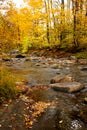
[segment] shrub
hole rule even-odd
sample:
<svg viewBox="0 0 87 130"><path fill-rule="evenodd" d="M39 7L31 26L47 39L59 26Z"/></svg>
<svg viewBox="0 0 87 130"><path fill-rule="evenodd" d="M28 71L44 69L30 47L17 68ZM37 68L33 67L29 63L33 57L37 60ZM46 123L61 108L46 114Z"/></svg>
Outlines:
<svg viewBox="0 0 87 130"><path fill-rule="evenodd" d="M16 80L14 76L6 69L2 67L0 69L0 103L1 103L10 99L12 99L16 96L17 92L17 88L15 84Z"/></svg>
<svg viewBox="0 0 87 130"><path fill-rule="evenodd" d="M79 52L74 55L78 58L83 58L87 59L87 52L83 51L85 52Z"/></svg>

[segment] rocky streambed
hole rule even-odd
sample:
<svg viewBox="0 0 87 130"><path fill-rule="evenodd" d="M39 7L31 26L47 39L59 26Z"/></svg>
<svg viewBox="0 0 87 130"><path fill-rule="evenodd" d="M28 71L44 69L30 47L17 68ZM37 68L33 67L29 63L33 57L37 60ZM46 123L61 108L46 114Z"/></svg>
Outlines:
<svg viewBox="0 0 87 130"><path fill-rule="evenodd" d="M38 90L33 92L32 98L37 101L52 102L58 102L58 104L56 105L51 105L42 116L38 118L38 122L33 124L31 130L87 130L87 60L83 59L76 59L76 58L72 56L70 57L57 59L42 57L32 57L12 58L7 61L3 61L3 65L7 66L10 72L11 71L14 75L21 76L25 81L26 79L27 86L32 89L33 89L34 85L38 87ZM23 120L23 109L26 102L25 98L23 99L22 97L22 100L16 101L16 103L11 104L11 107L8 103L8 109L10 109L9 112L4 115L3 113L3 109L4 109L6 109L6 105L4 108L2 106L2 109L0 119L0 126L1 124L0 130L16 130L14 129L22 130L26 130ZM16 113L18 115L22 115L21 117L17 116L17 120L11 120L11 118L8 119L7 116L11 117L12 116L10 115ZM5 120L4 125L3 122L4 118L8 120ZM12 126L8 123L12 123L13 128ZM46 85L46 89L42 89L45 87ZM73 86L73 92L72 90L71 92L72 88ZM78 89L75 88L78 87Z"/></svg>

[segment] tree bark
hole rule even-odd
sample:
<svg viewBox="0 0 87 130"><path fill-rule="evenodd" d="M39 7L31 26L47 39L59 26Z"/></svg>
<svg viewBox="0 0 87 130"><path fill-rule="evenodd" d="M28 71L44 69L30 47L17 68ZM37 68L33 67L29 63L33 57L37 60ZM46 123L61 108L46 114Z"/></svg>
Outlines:
<svg viewBox="0 0 87 130"><path fill-rule="evenodd" d="M63 36L62 25L63 24L65 20L64 19L64 0L61 0L61 16L60 20L61 18L60 25L60 29L61 27L60 34L60 42L59 49L61 47L63 39Z"/></svg>
<svg viewBox="0 0 87 130"><path fill-rule="evenodd" d="M45 9L47 16L47 21L46 19L47 23L46 21L47 33L47 40L49 44L50 42L50 31L49 27L50 29L49 24L49 0L48 1L48 3L46 0L44 1L45 5Z"/></svg>
<svg viewBox="0 0 87 130"><path fill-rule="evenodd" d="M70 9L70 0L67 0L67 9Z"/></svg>
<svg viewBox="0 0 87 130"><path fill-rule="evenodd" d="M73 12L73 41L74 47L78 47L79 46L78 41L76 34L77 28L77 14L78 8L78 4L77 0L72 0L72 4Z"/></svg>
<svg viewBox="0 0 87 130"><path fill-rule="evenodd" d="M85 16L87 17L87 0L86 1L86 12Z"/></svg>

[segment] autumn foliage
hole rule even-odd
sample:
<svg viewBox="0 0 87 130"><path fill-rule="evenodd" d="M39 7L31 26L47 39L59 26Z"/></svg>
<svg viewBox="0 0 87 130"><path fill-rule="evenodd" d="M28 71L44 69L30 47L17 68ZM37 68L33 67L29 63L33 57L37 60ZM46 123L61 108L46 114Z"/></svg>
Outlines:
<svg viewBox="0 0 87 130"><path fill-rule="evenodd" d="M8 51L14 48L19 48L22 52L26 52L31 48L52 48L56 47L61 48L66 48L83 46L87 46L87 4L86 0L67 0L67 2L64 0L32 0L23 0L26 4L26 6L22 6L19 10L11 1L5 5L6 6L3 5L3 1L0 3L5 7L2 9L1 7L0 16L0 49L2 50L6 50ZM1 12L5 11L5 13L4 14Z"/></svg>

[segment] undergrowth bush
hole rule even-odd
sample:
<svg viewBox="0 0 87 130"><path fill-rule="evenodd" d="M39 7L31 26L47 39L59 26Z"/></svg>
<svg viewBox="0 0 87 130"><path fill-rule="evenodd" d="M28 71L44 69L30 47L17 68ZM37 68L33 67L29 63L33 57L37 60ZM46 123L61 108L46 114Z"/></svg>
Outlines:
<svg viewBox="0 0 87 130"><path fill-rule="evenodd" d="M4 103L2 102L6 101L10 99L13 99L16 95L18 91L16 85L15 84L16 80L14 76L6 69L2 67L0 69L0 103Z"/></svg>
<svg viewBox="0 0 87 130"><path fill-rule="evenodd" d="M78 58L83 58L87 59L87 52L83 51L85 52L79 52L74 55Z"/></svg>

